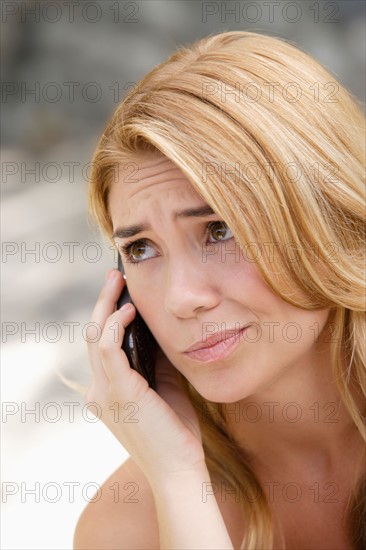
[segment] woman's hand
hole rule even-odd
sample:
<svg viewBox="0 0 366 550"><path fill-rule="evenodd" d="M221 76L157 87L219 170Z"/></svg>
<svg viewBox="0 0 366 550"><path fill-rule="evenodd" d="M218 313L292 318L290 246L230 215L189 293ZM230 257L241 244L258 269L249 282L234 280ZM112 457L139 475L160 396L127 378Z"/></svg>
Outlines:
<svg viewBox="0 0 366 550"><path fill-rule="evenodd" d="M100 340L95 342L95 334L87 335L89 356L93 374L93 382L87 393L86 401L97 403L101 408L102 414L101 419L116 437L142 470L151 483L155 483L190 472L203 472L206 467L199 423L193 407L180 385L176 371L159 347L157 355L156 366L157 392L150 388L147 381L136 371L130 367L127 357L121 348L125 327L135 318L136 308L116 310L116 304L125 283L120 271L113 269L108 274L107 281L101 292L93 312L92 321L102 330Z"/></svg>

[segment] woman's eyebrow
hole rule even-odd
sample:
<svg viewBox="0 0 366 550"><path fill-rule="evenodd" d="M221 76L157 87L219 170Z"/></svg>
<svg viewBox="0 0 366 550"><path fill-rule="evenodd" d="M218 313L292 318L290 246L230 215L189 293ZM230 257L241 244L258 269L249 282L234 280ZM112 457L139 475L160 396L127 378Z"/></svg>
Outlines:
<svg viewBox="0 0 366 550"><path fill-rule="evenodd" d="M208 205L196 208L190 208L174 212L173 212L172 216L175 221L177 218L198 217L202 217L212 215L216 215L216 212ZM120 227L115 230L112 235L112 238L128 238L133 236L141 232L151 229L151 225L143 221L142 223L130 225L131 226Z"/></svg>

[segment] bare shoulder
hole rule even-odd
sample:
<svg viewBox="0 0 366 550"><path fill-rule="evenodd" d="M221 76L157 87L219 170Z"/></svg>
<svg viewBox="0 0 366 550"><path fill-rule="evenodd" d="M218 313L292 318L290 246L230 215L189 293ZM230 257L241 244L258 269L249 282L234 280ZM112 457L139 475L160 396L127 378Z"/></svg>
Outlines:
<svg viewBox="0 0 366 550"><path fill-rule="evenodd" d="M109 550L116 549L121 550L125 549L154 550L159 549L159 533L153 494L146 478L141 470L130 457L126 462L113 473L101 487L100 498L94 502L90 502L86 507L80 517L76 527L74 539L74 550Z"/></svg>
<svg viewBox="0 0 366 550"><path fill-rule="evenodd" d="M74 550L156 550L160 549L159 534L159 529L153 493L143 472L130 457L126 462L113 473L101 487L101 495L99 499L88 504L81 515L76 527L74 539ZM238 504L222 488L219 483L213 483L211 487L203 489L202 498L206 501L215 498L235 547L239 547L243 536L243 516Z"/></svg>

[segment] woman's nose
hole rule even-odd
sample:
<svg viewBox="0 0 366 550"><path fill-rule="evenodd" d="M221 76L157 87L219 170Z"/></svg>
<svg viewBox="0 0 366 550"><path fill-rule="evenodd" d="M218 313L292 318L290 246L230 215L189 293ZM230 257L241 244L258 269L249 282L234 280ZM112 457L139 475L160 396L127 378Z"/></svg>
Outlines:
<svg viewBox="0 0 366 550"><path fill-rule="evenodd" d="M170 265L166 282L165 297L165 307L167 311L180 318L190 318L196 315L197 311L202 310L210 309L216 306L219 302L219 293L218 286L214 284L214 275L208 265L199 260L185 258Z"/></svg>

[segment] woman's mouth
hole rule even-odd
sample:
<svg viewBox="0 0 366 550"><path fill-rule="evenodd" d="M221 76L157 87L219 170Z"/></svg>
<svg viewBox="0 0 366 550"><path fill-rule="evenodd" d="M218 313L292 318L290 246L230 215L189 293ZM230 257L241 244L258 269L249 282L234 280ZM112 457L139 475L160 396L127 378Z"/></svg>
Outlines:
<svg viewBox="0 0 366 550"><path fill-rule="evenodd" d="M191 351L185 351L183 354L193 360L205 363L224 359L237 348L244 336L246 331L250 327L246 326L234 334L231 334L228 338L224 338L211 345L202 344L205 346Z"/></svg>

